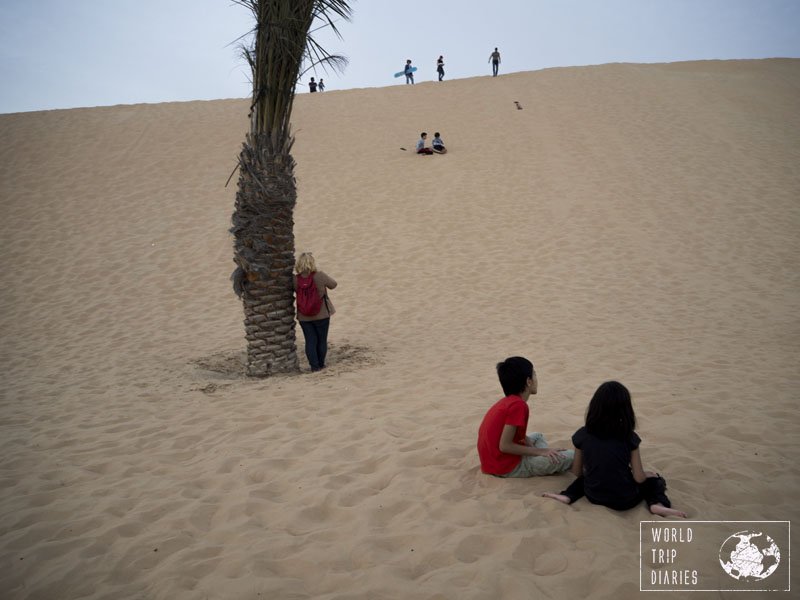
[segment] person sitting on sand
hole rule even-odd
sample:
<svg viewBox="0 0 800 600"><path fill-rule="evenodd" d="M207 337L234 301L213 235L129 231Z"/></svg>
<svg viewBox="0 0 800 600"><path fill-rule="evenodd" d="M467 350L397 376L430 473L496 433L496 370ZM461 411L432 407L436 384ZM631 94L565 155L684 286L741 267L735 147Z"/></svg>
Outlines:
<svg viewBox="0 0 800 600"><path fill-rule="evenodd" d="M633 508L644 500L652 514L686 518L686 513L672 508L666 493L666 481L656 473L643 470L639 447L641 440L635 431L636 421L629 391L624 385L616 381L608 381L599 386L591 400L586 415L585 424L571 437L576 448L572 470L577 478L568 488L559 494L547 493L543 495L569 505L585 495L590 502L620 511Z"/></svg>
<svg viewBox="0 0 800 600"><path fill-rule="evenodd" d="M504 477L528 477L566 472L573 463L573 450L549 448L542 433L527 434L529 415L528 398L537 393L538 387L537 377L532 362L522 357L511 357L496 365L498 377L506 396L494 404L487 412L479 428L477 447L483 473Z"/></svg>
<svg viewBox="0 0 800 600"><path fill-rule="evenodd" d="M433 150L425 146L425 142L427 137L427 133L422 131L421 136L416 145L416 150L417 154L429 155L433 154Z"/></svg>
<svg viewBox="0 0 800 600"><path fill-rule="evenodd" d="M441 138L439 132L435 132L434 137L432 141L432 147L433 151L442 154L446 153L447 151Z"/></svg>

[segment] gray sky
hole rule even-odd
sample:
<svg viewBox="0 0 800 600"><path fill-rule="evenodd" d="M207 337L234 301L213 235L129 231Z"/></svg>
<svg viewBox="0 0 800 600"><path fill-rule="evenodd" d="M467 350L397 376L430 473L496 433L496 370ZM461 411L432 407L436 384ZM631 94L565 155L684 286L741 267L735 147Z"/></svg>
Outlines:
<svg viewBox="0 0 800 600"><path fill-rule="evenodd" d="M502 55L501 74L552 67L623 62L665 62L706 59L800 57L800 0L492 0L355 0L353 22L340 24L343 40L322 32L317 35L329 51L347 56L351 62L343 74L319 72L305 75L298 90L305 93L308 76L324 77L328 90L404 84L393 76L409 57L418 68L417 82L436 80L435 61L441 53L445 59L446 79L489 75L488 55L497 45ZM74 107L244 97L249 95L248 71L235 46L235 40L252 27L251 13L227 0L0 0L0 113Z"/></svg>

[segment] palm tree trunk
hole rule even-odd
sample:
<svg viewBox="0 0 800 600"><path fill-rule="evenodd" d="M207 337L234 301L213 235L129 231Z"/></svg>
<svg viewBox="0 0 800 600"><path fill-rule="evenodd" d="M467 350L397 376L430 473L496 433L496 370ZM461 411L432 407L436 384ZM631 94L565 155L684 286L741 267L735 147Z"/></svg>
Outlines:
<svg viewBox="0 0 800 600"><path fill-rule="evenodd" d="M253 78L253 92L250 113L250 129L239 158L239 182L231 231L234 236L234 260L238 266L233 275L234 289L243 301L247 344L247 372L250 376L265 377L275 373L299 370L296 348L293 291L294 248L293 213L296 202L295 162L290 154L294 139L291 133L290 120L296 87L304 59L316 64L345 65L346 58L329 54L308 34L315 19L330 27L338 34L334 18L349 19L351 10L346 0L232 0L251 11L255 20L253 46L243 48L243 53L251 67Z"/></svg>
<svg viewBox="0 0 800 600"><path fill-rule="evenodd" d="M282 372L290 372L299 370L296 348L293 284L294 250L293 213L296 202L296 185L294 175L294 160L285 148L273 149L269 134L249 134L246 139L240 155L240 176L231 232L234 234L234 260L246 276L242 295L245 317L244 321L247 344L247 372L249 376L263 377Z"/></svg>

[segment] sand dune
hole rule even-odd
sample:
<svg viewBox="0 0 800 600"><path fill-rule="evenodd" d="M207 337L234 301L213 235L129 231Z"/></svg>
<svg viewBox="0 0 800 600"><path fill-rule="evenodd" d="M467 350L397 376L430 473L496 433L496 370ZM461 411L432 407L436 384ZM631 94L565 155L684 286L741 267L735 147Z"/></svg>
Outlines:
<svg viewBox="0 0 800 600"><path fill-rule="evenodd" d="M583 501L569 508L539 496L563 488L570 476L524 481L500 480L479 474L475 440L482 413L500 394L493 364L509 355L524 354L535 362L541 387L533 402L531 429L545 431L552 443L568 443L597 384L616 377L634 394L644 461L667 476L673 502L696 520L797 520L800 489L797 416L800 294L800 60L779 59L650 65L618 64L299 96L295 111L298 204L295 216L297 249L312 249L321 268L338 279L327 372L252 381L241 375L242 311L227 279L233 268L229 227L236 182L225 188L247 126L246 100L140 105L0 115L2 393L0 397L0 587L3 598L292 599L639 598L639 522L651 518L644 506L619 514ZM422 131L441 131L450 153L423 158L410 151Z"/></svg>

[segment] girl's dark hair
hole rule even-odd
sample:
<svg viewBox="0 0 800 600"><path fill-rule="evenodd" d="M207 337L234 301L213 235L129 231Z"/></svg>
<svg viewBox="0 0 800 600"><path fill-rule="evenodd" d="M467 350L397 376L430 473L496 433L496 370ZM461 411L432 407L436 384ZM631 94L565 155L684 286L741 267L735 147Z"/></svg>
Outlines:
<svg viewBox="0 0 800 600"><path fill-rule="evenodd" d="M601 438L614 438L625 439L635 430L636 421L629 391L624 385L616 381L608 381L600 385L591 399L586 415L586 431Z"/></svg>

